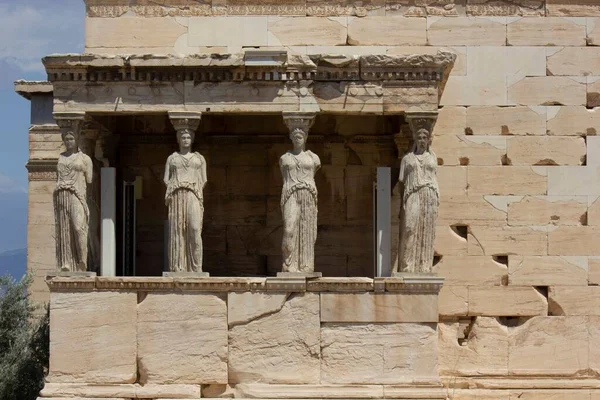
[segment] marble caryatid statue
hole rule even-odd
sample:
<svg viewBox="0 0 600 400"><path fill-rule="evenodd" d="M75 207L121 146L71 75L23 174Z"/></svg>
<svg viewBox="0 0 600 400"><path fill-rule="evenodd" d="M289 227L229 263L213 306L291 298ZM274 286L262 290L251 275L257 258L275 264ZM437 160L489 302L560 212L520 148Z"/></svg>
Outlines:
<svg viewBox="0 0 600 400"><path fill-rule="evenodd" d="M437 166L437 157L431 148L433 123L436 119L416 117L408 118L412 129L413 143L411 150L402 158L399 179L403 186L403 194L401 203L403 216L400 228L401 239L399 253L399 268L401 272L410 273L431 273L434 255L434 245L439 202L439 191L436 174Z"/></svg>
<svg viewBox="0 0 600 400"><path fill-rule="evenodd" d="M283 181L283 186L280 205L283 217L283 229L282 252L283 264L281 271L291 273L314 273L314 249L317 236L317 229L318 197L314 176L321 166L319 157L309 150L305 149L309 129L314 119L314 114L290 113L283 116L289 131L289 136L293 144L293 148L280 157L279 163Z"/></svg>
<svg viewBox="0 0 600 400"><path fill-rule="evenodd" d="M179 146L179 150L168 157L165 168L164 181L167 187L165 199L168 210L169 231L168 238L168 267L170 272L197 273L202 272L203 248L201 235L203 223L203 189L207 182L206 161L202 155L192 150L196 130L201 119L179 118L170 117L176 129Z"/></svg>
<svg viewBox="0 0 600 400"><path fill-rule="evenodd" d="M86 272L88 259L88 238L90 215L87 201L88 193L88 186L92 183L93 173L92 159L80 150L78 145L80 132L83 119L57 119L57 123L61 128L61 135L66 151L60 154L57 166L57 184L53 194L56 234L56 258L58 270L62 272Z"/></svg>

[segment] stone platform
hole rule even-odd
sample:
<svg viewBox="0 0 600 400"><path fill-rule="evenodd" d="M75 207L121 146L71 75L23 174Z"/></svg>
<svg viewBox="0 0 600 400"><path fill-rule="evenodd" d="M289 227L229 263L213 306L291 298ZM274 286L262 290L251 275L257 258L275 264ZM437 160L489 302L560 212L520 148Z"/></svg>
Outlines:
<svg viewBox="0 0 600 400"><path fill-rule="evenodd" d="M50 372L40 398L104 398L119 399L142 398L149 399L217 397L268 398L384 398L386 391L394 390L411 398L445 399L438 371L437 330L438 311L437 300L443 279L412 283L399 278L374 279L364 278L212 278L160 277L154 278L54 277L47 281L51 291L51 351Z"/></svg>

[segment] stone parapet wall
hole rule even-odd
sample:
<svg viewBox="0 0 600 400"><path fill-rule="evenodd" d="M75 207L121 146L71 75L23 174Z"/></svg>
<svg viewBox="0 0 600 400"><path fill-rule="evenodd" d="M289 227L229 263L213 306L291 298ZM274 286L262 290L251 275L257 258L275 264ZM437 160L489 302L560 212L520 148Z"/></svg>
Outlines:
<svg viewBox="0 0 600 400"><path fill-rule="evenodd" d="M311 395L305 391L336 392L335 388L350 385L400 385L418 388L436 398L442 398L442 387L438 372L437 294L443 280L431 277L377 279L357 278L242 278L52 278L48 281L51 291L50 324L50 368L42 398L95 397L165 398L177 388L184 390L170 398L199 398L202 390L204 397L255 397L252 391L268 390L263 384L278 385L291 397ZM355 393L352 397L371 398L377 389L371 392ZM275 391L270 396L282 396Z"/></svg>

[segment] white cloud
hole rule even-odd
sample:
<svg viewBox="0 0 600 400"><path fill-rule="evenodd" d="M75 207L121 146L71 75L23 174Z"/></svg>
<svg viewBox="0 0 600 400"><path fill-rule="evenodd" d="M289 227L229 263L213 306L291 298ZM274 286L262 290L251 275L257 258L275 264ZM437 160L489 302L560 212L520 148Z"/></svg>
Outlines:
<svg viewBox="0 0 600 400"><path fill-rule="evenodd" d="M83 52L85 14L83 0L54 0L37 4L31 0L26 0L13 4L0 3L0 80L6 80L11 81L19 77L9 66L15 67L24 75L33 75L39 79L44 77L44 70L40 58L52 53ZM8 82L0 82L2 86Z"/></svg>
<svg viewBox="0 0 600 400"><path fill-rule="evenodd" d="M25 193L28 191L23 186L19 185L16 181L0 172L0 193Z"/></svg>

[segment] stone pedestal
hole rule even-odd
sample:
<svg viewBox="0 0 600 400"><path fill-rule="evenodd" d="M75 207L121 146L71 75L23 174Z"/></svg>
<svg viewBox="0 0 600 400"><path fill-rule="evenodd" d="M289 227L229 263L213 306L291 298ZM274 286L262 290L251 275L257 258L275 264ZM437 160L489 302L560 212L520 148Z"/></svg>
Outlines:
<svg viewBox="0 0 600 400"><path fill-rule="evenodd" d="M153 278L50 278L47 282L51 290L51 356L49 377L40 397L55 399L70 397L116 399L143 398L184 398L217 397L285 399L364 398L445 399L438 371L437 295L442 282L425 286L394 278L371 279L367 278L227 278L195 279L191 277L170 276ZM376 281L384 290L375 292Z"/></svg>

